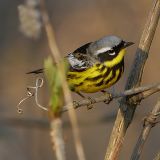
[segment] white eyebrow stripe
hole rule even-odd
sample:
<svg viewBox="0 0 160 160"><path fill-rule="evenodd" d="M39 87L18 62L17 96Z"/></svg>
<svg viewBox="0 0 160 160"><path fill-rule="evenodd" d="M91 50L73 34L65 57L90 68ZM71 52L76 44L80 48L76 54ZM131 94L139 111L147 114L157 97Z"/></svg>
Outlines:
<svg viewBox="0 0 160 160"><path fill-rule="evenodd" d="M106 48L102 48L96 51L95 55L98 55L99 53L103 53L109 50L111 50L111 47L104 47Z"/></svg>

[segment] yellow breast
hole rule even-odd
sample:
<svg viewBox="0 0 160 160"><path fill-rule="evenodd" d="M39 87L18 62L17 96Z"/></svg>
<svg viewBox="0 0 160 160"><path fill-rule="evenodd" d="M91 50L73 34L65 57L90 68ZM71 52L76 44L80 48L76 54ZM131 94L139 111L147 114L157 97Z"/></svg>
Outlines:
<svg viewBox="0 0 160 160"><path fill-rule="evenodd" d="M67 80L71 90L80 92L91 93L100 91L109 87L116 83L120 78L124 70L124 62L123 60L125 52L126 54L126 49L122 49L117 56L113 60L104 62L105 63L98 63L94 65L94 66L83 71L69 71L67 74Z"/></svg>
<svg viewBox="0 0 160 160"><path fill-rule="evenodd" d="M115 67L109 68L107 67L103 64L95 64L94 66L84 71L80 72L68 72L67 79L69 85L72 90L75 91L89 93L97 92L107 88L111 86L118 81L118 80L121 76L123 72L123 65L119 65L116 69Z"/></svg>

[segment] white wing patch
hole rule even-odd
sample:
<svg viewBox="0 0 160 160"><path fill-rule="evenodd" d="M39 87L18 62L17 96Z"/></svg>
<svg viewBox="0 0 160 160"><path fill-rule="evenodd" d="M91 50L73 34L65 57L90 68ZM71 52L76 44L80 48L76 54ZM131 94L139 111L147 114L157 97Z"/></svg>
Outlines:
<svg viewBox="0 0 160 160"><path fill-rule="evenodd" d="M79 68L83 69L86 68L85 63L84 61L77 59L72 53L68 55L68 60L70 64L73 68Z"/></svg>

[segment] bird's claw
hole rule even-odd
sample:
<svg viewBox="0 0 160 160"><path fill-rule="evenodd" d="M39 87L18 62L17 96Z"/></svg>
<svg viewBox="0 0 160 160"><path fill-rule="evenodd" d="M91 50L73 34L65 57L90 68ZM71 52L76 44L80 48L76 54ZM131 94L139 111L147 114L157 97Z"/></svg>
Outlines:
<svg viewBox="0 0 160 160"><path fill-rule="evenodd" d="M109 102L113 99L112 94L112 93L107 92L103 90L101 92L105 95L109 95L109 99L108 99L102 102L106 103L104 104L109 104Z"/></svg>
<svg viewBox="0 0 160 160"><path fill-rule="evenodd" d="M89 97L88 96L88 100L91 102L89 103L91 104L87 105L87 109L89 110L93 108L93 103L94 105L95 101L93 98Z"/></svg>

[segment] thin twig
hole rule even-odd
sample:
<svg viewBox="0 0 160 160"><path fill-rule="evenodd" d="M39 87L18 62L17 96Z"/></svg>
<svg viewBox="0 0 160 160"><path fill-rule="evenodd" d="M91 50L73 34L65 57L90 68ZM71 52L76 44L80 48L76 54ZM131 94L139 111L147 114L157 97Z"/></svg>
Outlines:
<svg viewBox="0 0 160 160"><path fill-rule="evenodd" d="M156 122L157 124L157 119L158 119L160 115L159 116L160 110L160 100L159 100L151 112L146 118L145 116L144 125L144 126L138 139L137 143L134 148L134 150L131 157L131 160L139 160L141 154L143 149L144 144L146 141L148 137L152 127L155 126Z"/></svg>
<svg viewBox="0 0 160 160"><path fill-rule="evenodd" d="M133 103L138 103L142 100L150 96L155 93L156 93L160 91L160 84L150 84L152 85L148 85L135 88L127 90L123 92L117 93L110 93L106 92L105 95L93 98L92 104L96 104L97 103L106 101L104 102L108 104L113 100L122 97L131 96L129 97L133 96L134 97L130 99L130 102L131 104L133 100L135 102ZM27 89L27 97L23 98L18 104L17 106L17 110L22 112L23 111L21 107L20 106L22 103L32 96L32 97L35 96L35 101L37 106L42 109L46 111L48 111L48 108L45 107L40 104L38 98L38 88L42 87L43 83L43 79L41 78L37 78L36 81L36 85L34 86L28 86ZM73 105L74 109L76 109L80 107L84 107L90 105L91 105L91 101L88 99L84 99L80 101L73 101ZM73 109L69 107L71 106L67 106L67 105L62 108L61 112L65 112L71 109ZM34 89L35 91L36 92L32 92L29 90ZM41 83L38 82L40 81Z"/></svg>
<svg viewBox="0 0 160 160"><path fill-rule="evenodd" d="M160 160L160 152L158 152L158 153L154 159L152 160Z"/></svg>
<svg viewBox="0 0 160 160"><path fill-rule="evenodd" d="M160 84L151 84L153 85L149 85L135 88L124 91L124 92L112 94L111 92L111 94L106 92L106 94L105 95L94 98L92 99L94 100L92 104L95 104L100 102L104 102L104 101L109 104L112 100L118 98L123 97L137 95L138 93L138 98L134 99L134 103L138 103L143 99L144 99L149 96L156 92L160 91ZM74 109L78 109L77 108L86 106L91 105L91 101L88 99L84 99L80 101L74 101L73 103ZM62 112L68 111L70 108L69 106L65 106L62 108Z"/></svg>
<svg viewBox="0 0 160 160"><path fill-rule="evenodd" d="M60 72L61 80L63 85L62 86L64 94L64 97L66 104L72 108L73 108L72 101L72 99L68 85L65 78L65 73L64 68L61 64L60 62L62 59L62 57L60 55L59 48L58 50L57 44L55 38L54 30L53 30L49 17L46 9L45 2L44 0L41 0L41 6L42 18L45 28L45 29L47 36L49 47L53 56L54 59ZM69 111L69 115L72 126L74 138L76 149L78 157L79 160L85 160L85 157L82 145L80 138L79 130L78 125L77 118L74 109L72 109Z"/></svg>
<svg viewBox="0 0 160 160"><path fill-rule="evenodd" d="M130 72L126 85L126 90L129 89L136 87L140 85L143 72L145 63L147 59L149 52L150 47L156 30L160 14L160 0L155 0L150 11L144 30L142 34L138 49L137 48L135 59ZM124 140L124 137L130 124L132 121L135 111L137 104L132 104L128 103L128 99L123 97L120 104L120 108L118 112L117 116L111 135L107 149L105 157L105 160L117 160Z"/></svg>

